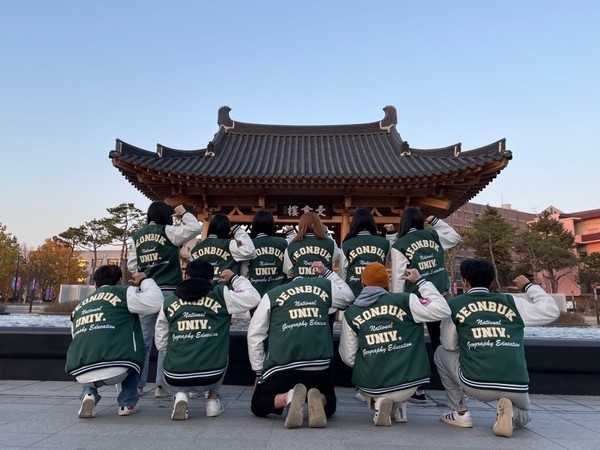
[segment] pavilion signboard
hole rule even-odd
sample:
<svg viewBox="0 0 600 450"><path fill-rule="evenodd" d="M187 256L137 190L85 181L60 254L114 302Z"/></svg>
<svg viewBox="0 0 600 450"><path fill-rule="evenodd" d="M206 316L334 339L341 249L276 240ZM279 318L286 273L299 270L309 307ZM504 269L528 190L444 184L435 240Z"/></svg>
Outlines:
<svg viewBox="0 0 600 450"><path fill-rule="evenodd" d="M278 204L278 215L279 219L298 219L305 213L310 212L314 212L322 219L331 219L333 211L332 205L320 203L292 203L288 204Z"/></svg>

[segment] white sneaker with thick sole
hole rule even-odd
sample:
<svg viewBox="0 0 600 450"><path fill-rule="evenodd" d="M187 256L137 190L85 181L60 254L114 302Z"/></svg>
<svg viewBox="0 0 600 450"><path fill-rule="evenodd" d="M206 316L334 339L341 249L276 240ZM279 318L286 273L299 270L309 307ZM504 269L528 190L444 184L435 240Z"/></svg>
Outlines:
<svg viewBox="0 0 600 450"><path fill-rule="evenodd" d="M326 428L327 424L327 419L324 408L324 398L318 389L312 388L307 392L308 412L308 424L310 428Z"/></svg>
<svg viewBox="0 0 600 450"><path fill-rule="evenodd" d="M88 394L83 397L80 408L78 412L78 418L94 418L96 413L96 409L94 396L92 394Z"/></svg>
<svg viewBox="0 0 600 450"><path fill-rule="evenodd" d="M302 425L304 417L304 406L306 402L307 390L303 384L296 384L293 389L292 398L288 406L288 410L285 422L285 428L289 429L298 428Z"/></svg>
<svg viewBox="0 0 600 450"><path fill-rule="evenodd" d="M497 409L497 418L495 422L493 427L493 431L496 436L511 437L513 433L513 406L511 401L507 398L500 398L498 402Z"/></svg>
<svg viewBox="0 0 600 450"><path fill-rule="evenodd" d="M120 416L126 416L134 414L140 411L139 407L135 406L120 406L119 408L118 406L117 414Z"/></svg>
<svg viewBox="0 0 600 450"><path fill-rule="evenodd" d="M391 399L386 398L380 399L375 400L375 406L376 412L373 421L375 426L382 426L391 427L391 413L394 403Z"/></svg>
<svg viewBox="0 0 600 450"><path fill-rule="evenodd" d="M393 420L397 423L406 423L407 421L407 403L406 401L404 402L394 402L393 408L392 415Z"/></svg>
<svg viewBox="0 0 600 450"><path fill-rule="evenodd" d="M224 412L225 409L221 403L219 399L208 399L206 403L206 415L209 417L216 417L220 415Z"/></svg>
<svg viewBox="0 0 600 450"><path fill-rule="evenodd" d="M177 392L175 395L174 405L171 417L171 420L188 420L188 397L186 393L182 392Z"/></svg>
<svg viewBox="0 0 600 450"><path fill-rule="evenodd" d="M470 413L471 412L467 411L461 415L456 411L454 410L442 415L440 418L441 421L455 426L466 428L472 428L473 424Z"/></svg>

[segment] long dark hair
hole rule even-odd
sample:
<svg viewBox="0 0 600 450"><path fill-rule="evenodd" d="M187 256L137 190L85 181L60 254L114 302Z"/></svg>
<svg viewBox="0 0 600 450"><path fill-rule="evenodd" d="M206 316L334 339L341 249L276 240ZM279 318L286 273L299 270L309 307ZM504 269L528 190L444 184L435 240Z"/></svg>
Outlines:
<svg viewBox="0 0 600 450"><path fill-rule="evenodd" d="M251 228L250 237L255 238L258 234L263 233L269 236L273 236L275 227L273 214L267 210L260 210L254 215Z"/></svg>
<svg viewBox="0 0 600 450"><path fill-rule="evenodd" d="M173 225L172 215L173 211L172 207L165 202L161 201L157 201L150 204L147 213L147 223L153 222L160 225Z"/></svg>
<svg viewBox="0 0 600 450"><path fill-rule="evenodd" d="M218 238L225 239L230 237L231 227L231 223L227 215L221 213L217 213L212 219L209 224L208 231L208 235L216 235Z"/></svg>
<svg viewBox="0 0 600 450"><path fill-rule="evenodd" d="M349 231L342 241L345 241L356 236L359 232L364 230L368 231L372 235L377 235L377 226L374 218L372 214L369 209L365 208L358 208L355 212L353 216L350 224Z"/></svg>
<svg viewBox="0 0 600 450"><path fill-rule="evenodd" d="M410 229L414 228L418 230L424 229L424 220L423 216L421 212L418 208L414 207L407 207L404 211L401 217L399 228L397 236L399 238L407 234Z"/></svg>

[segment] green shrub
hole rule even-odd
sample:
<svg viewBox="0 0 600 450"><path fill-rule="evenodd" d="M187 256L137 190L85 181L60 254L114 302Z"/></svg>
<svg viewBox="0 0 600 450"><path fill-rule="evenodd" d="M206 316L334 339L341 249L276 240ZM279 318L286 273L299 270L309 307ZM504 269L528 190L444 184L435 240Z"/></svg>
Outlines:
<svg viewBox="0 0 600 450"><path fill-rule="evenodd" d="M559 317L555 321L550 324L553 325L564 325L573 326L582 325L586 325L585 319L582 313L576 312L560 312Z"/></svg>
<svg viewBox="0 0 600 450"><path fill-rule="evenodd" d="M71 301L67 302L59 302L61 303L55 302L49 303L44 306L44 310L46 313L65 314L71 314L71 313L75 307L79 302L77 301Z"/></svg>

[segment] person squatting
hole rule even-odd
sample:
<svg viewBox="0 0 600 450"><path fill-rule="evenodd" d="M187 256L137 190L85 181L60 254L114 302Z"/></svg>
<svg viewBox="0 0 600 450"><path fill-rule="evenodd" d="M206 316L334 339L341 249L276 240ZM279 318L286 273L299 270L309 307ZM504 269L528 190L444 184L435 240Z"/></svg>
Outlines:
<svg viewBox="0 0 600 450"><path fill-rule="evenodd" d="M415 291L395 292L383 257L360 268L360 286L348 284L327 262L316 258L301 271L294 270L294 260L286 260L289 279L260 294L242 270L223 269L217 274L211 262L198 257L187 265L184 279L166 296L154 280L143 273L134 273L131 286L118 286L123 274L117 266L102 266L93 274L97 289L77 306L72 314L72 342L67 353L66 372L74 376L82 387L79 418L95 418L99 387L121 383L117 414L124 417L138 412L138 386L146 355L139 315L158 314L154 336L157 349L164 354L162 385L173 401L171 420L187 420L190 400L204 393L207 417L219 417L225 410L219 391L229 363L229 331L232 314L253 311L247 331L248 358L256 379L249 410L264 421L269 415L284 416L285 428L300 428L304 422L306 403L309 428L324 428L337 409L333 368L334 349L330 318L337 311L341 312L339 353L342 361L352 369L352 382L373 412L372 424L386 427L407 421L407 402L431 377L431 368L425 345L423 323L441 321L441 344L435 351L434 360L451 410L440 417L441 422L464 428L474 427L466 396L487 402L497 402L497 414L492 430L495 435L507 437L530 421L527 368L524 354L523 327L551 323L560 312L552 296L520 274L513 282L527 297L490 292L495 268L488 261L469 259L460 264L465 292L447 301L432 281L423 277L417 268L406 268L403 281L415 286ZM102 318L101 326L94 326L96 318ZM330 245L323 237L320 247Z"/></svg>

